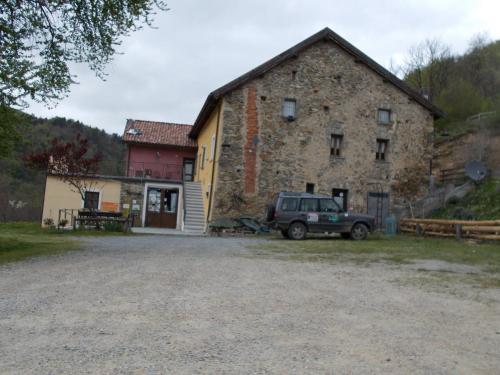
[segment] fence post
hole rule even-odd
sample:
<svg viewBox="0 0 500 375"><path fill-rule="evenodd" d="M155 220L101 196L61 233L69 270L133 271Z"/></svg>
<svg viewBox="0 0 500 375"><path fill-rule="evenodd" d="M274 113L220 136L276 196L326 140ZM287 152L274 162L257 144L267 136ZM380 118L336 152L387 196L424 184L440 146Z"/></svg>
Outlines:
<svg viewBox="0 0 500 375"><path fill-rule="evenodd" d="M417 235L421 235L422 233L422 229L420 225L420 224L417 223L416 226L416 233Z"/></svg>
<svg viewBox="0 0 500 375"><path fill-rule="evenodd" d="M455 229L456 239L458 240L462 240L462 225L460 224L455 224Z"/></svg>

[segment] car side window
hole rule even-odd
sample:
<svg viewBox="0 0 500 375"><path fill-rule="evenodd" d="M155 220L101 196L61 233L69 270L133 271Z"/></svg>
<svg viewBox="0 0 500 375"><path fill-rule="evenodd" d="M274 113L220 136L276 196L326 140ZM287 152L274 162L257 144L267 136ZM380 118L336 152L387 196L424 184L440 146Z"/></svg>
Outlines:
<svg viewBox="0 0 500 375"><path fill-rule="evenodd" d="M298 199L296 198L284 198L281 205L281 210L284 211L296 211L298 206Z"/></svg>
<svg viewBox="0 0 500 375"><path fill-rule="evenodd" d="M333 213L339 212L339 208L335 202L331 199L321 199L320 202L320 211L323 212L335 212Z"/></svg>
<svg viewBox="0 0 500 375"><path fill-rule="evenodd" d="M318 210L318 199L310 198L303 198L301 201L300 207L300 211L305 212L317 212Z"/></svg>

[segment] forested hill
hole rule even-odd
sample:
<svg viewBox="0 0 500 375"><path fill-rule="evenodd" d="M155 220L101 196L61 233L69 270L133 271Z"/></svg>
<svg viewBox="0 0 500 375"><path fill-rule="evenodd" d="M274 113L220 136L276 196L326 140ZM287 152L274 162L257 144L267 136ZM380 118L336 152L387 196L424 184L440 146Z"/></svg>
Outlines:
<svg viewBox="0 0 500 375"><path fill-rule="evenodd" d="M49 119L35 117L24 113L19 115L19 122L17 129L20 137L12 153L6 158L0 158L0 220L39 220L41 213L41 209L45 179L45 174L26 168L22 160L24 155L41 150L48 147L55 137L65 141L73 140L78 133L84 138L88 139L91 146L88 154L101 153L102 159L100 174L117 175L122 175L124 170L125 147L121 141L121 137L116 134L109 134L102 130L85 125L78 121L57 117Z"/></svg>
<svg viewBox="0 0 500 375"><path fill-rule="evenodd" d="M437 122L437 130L449 129L452 133L459 133L467 129L466 119L473 115L484 112L496 112L500 115L500 41L491 41L481 36L476 36L471 42L466 52L460 55L455 55L450 52L450 48L445 44L436 40L428 40L411 49L402 67L405 81L423 93L429 95L431 100L446 113L445 117ZM500 122L500 116L489 122L495 122L494 127Z"/></svg>

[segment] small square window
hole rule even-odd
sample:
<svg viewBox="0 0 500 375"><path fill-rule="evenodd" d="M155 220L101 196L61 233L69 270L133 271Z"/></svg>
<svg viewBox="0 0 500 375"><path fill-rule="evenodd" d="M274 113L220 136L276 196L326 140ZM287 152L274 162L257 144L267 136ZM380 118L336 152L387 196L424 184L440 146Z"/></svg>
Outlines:
<svg viewBox="0 0 500 375"><path fill-rule="evenodd" d="M376 160L378 160L383 161L387 159L388 140L384 139L377 139L377 143Z"/></svg>
<svg viewBox="0 0 500 375"><path fill-rule="evenodd" d="M86 191L84 197L84 208L93 210L97 210L99 207L99 192L96 192Z"/></svg>
<svg viewBox="0 0 500 375"><path fill-rule="evenodd" d="M332 135L331 136L331 147L330 145L331 151L331 156L341 157L342 142L343 140L343 135L334 134Z"/></svg>
<svg viewBox="0 0 500 375"><path fill-rule="evenodd" d="M296 117L296 100L294 99L285 99L283 103L283 114L282 112L283 117L289 120L289 121L293 121Z"/></svg>
<svg viewBox="0 0 500 375"><path fill-rule="evenodd" d="M314 194L315 186L315 184L313 183L307 183L306 186L306 192L310 194Z"/></svg>
<svg viewBox="0 0 500 375"><path fill-rule="evenodd" d="M389 124L391 120L391 111L387 109L378 109L378 111L377 120L379 124Z"/></svg>

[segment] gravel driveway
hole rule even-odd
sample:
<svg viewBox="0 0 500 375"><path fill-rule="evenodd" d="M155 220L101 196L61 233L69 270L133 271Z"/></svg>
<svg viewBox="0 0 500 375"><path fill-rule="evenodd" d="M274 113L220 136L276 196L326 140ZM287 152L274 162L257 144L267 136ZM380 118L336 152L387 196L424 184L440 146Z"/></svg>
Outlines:
<svg viewBox="0 0 500 375"><path fill-rule="evenodd" d="M475 298L472 288L464 294L441 293L395 282L399 278L417 270L385 265L361 266L341 264L302 263L260 257L246 249L255 239L135 236L86 239L89 249L50 257L44 257L0 267L0 374L119 374L248 373L395 374L498 374L500 367L500 290L490 290L487 298Z"/></svg>

